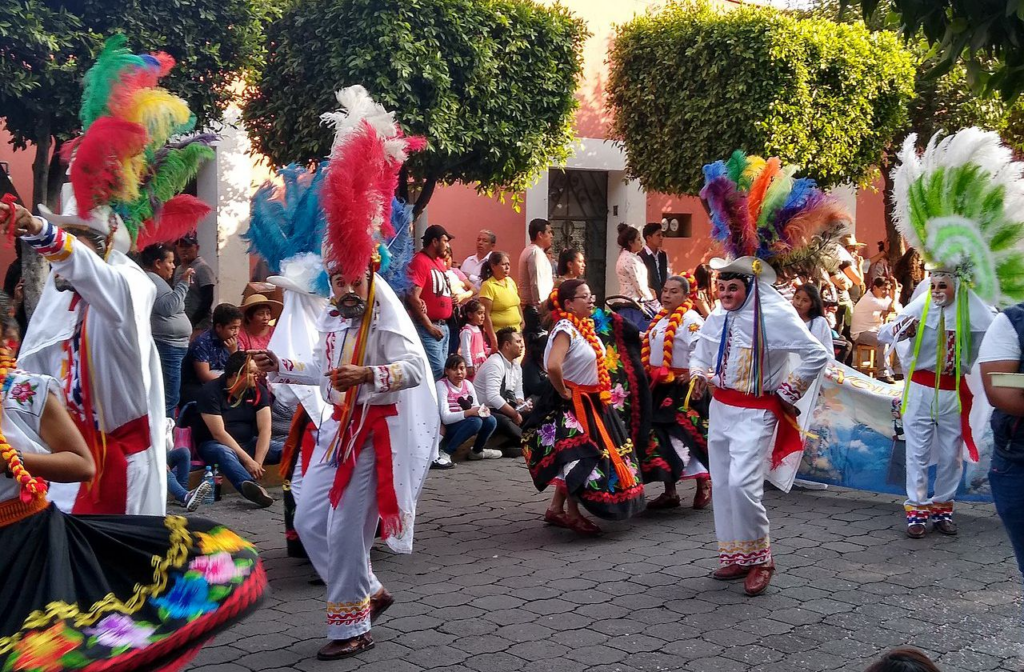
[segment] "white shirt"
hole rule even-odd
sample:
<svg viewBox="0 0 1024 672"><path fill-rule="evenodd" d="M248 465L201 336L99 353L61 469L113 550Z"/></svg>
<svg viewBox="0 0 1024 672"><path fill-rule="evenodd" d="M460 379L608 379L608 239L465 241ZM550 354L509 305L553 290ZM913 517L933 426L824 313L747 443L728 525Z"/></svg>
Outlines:
<svg viewBox="0 0 1024 672"><path fill-rule="evenodd" d="M674 338L671 367L675 369L688 369L691 355L697 343L697 333L705 322L695 310L689 310L684 314L682 322L677 329ZM648 337L650 344L650 364L653 368L662 366L664 358L664 341L670 317L665 316L649 330Z"/></svg>
<svg viewBox="0 0 1024 672"><path fill-rule="evenodd" d="M834 358L834 343L832 335L832 330L826 318L819 316L805 323L811 334L824 346L828 353L830 358Z"/></svg>
<svg viewBox="0 0 1024 672"><path fill-rule="evenodd" d="M623 248L616 263L616 272L620 287L620 294L635 300L650 301L654 299L653 293L649 286L647 269L639 255Z"/></svg>
<svg viewBox="0 0 1024 672"><path fill-rule="evenodd" d="M517 400L524 400L522 369L518 363L508 361L499 351L490 356L476 371L474 381L482 402L494 410L501 409L508 401L500 395L503 380L507 391L511 391Z"/></svg>
<svg viewBox="0 0 1024 672"><path fill-rule="evenodd" d="M470 256L461 264L460 268L470 281L475 289L479 290L482 280L481 276L483 267L489 255L486 255L482 258L478 258L475 254Z"/></svg>
<svg viewBox="0 0 1024 672"><path fill-rule="evenodd" d="M980 351L977 362L982 363L1001 361L1021 361L1022 355L1018 335L1006 314L1001 313L995 317L988 330L981 345Z"/></svg>
<svg viewBox="0 0 1024 672"><path fill-rule="evenodd" d="M518 262L520 296L524 305L539 305L548 299L554 287L552 264L545 251L536 244L532 243L525 247Z"/></svg>
<svg viewBox="0 0 1024 672"><path fill-rule="evenodd" d="M871 332L877 332L883 323L881 314L888 309L892 301L892 297L880 298L876 297L872 292L867 292L857 303L854 309L851 324L851 335L855 340L860 333Z"/></svg>
<svg viewBox="0 0 1024 672"><path fill-rule="evenodd" d="M569 321L563 319L556 323L550 333L544 354L544 367L547 371L550 353L555 341L556 335L563 332L570 337L570 345L562 364L563 378L566 382L581 386L590 387L598 385L599 381L597 365L597 354L591 345ZM604 344L599 342L604 357Z"/></svg>
<svg viewBox="0 0 1024 672"><path fill-rule="evenodd" d="M439 412L442 424L449 425L465 420L465 411L461 407L453 409L449 399L449 394L454 391L456 398L468 397L473 408L478 408L481 404L473 384L468 380L464 380L461 389L457 390L446 377L445 377L435 383L437 392Z"/></svg>

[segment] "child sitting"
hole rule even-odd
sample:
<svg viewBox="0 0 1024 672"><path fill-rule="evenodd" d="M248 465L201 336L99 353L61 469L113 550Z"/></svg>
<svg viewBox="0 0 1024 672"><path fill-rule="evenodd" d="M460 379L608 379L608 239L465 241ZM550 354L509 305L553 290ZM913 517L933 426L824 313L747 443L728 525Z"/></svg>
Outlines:
<svg viewBox="0 0 1024 672"><path fill-rule="evenodd" d="M468 456L469 460L492 459L503 457L500 450L483 448L495 429L497 423L487 407L478 402L473 384L466 379L466 362L462 356L455 354L448 357L444 369L445 376L436 383L441 421L445 428L445 434L437 462L443 467L451 464L451 456L461 444L475 435L476 439Z"/></svg>
<svg viewBox="0 0 1024 672"><path fill-rule="evenodd" d="M476 370L488 357L488 347L481 327L484 322L485 312L483 304L478 299L472 299L466 303L464 313L466 317L466 324L460 332L460 344L458 353L466 362L466 379L473 381Z"/></svg>

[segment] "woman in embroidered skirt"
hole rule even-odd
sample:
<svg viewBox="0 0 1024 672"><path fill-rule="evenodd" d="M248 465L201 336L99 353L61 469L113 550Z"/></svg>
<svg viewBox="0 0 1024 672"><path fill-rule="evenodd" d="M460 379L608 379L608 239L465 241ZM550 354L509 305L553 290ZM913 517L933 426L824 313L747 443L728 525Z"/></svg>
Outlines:
<svg viewBox="0 0 1024 672"><path fill-rule="evenodd" d="M684 276L673 276L666 280L661 297L662 309L652 322L649 330L645 333L642 359L653 389L653 430L647 443L638 449L644 483L665 482L665 493L647 504L650 509L675 508L681 506L676 484L679 479L692 478L698 480L693 505L695 509L705 508L711 501L711 482L707 467L707 404L705 400L692 398L687 402L690 385L689 359L703 320L694 308L693 282Z"/></svg>
<svg viewBox="0 0 1024 672"><path fill-rule="evenodd" d="M543 359L552 384L548 394L541 399L525 429L523 439L524 455L536 486L540 491L554 483L556 490L544 518L547 523L573 530L582 535L596 535L601 529L580 513L580 503L595 516L614 520L628 518L644 508L643 489L632 444L621 421L611 407L611 381L605 362L605 349L595 332L592 318L594 298L585 282L579 279L562 282L548 305L555 318Z"/></svg>
<svg viewBox="0 0 1024 672"><path fill-rule="evenodd" d="M0 478L0 604L5 605L0 621L0 669L54 672L67 669L123 671L181 669L216 632L240 619L255 607L266 586L266 578L254 547L230 530L206 520L173 516L75 516L63 514L46 500L46 479L71 482L92 480L94 468L90 451L60 401L60 386L53 378L16 371L7 351L0 348L0 376L3 380L0 467L10 478Z"/></svg>

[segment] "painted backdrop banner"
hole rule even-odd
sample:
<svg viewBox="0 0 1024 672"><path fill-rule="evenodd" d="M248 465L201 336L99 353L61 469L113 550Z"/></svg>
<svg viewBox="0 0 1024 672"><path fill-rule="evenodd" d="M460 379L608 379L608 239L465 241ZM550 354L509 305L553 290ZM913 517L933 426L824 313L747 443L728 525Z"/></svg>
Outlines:
<svg viewBox="0 0 1024 672"><path fill-rule="evenodd" d="M904 384L889 385L866 376L849 367L833 362L828 366L821 379L821 388L808 425L804 452L796 475L804 480L894 495L905 495L905 445L899 411ZM992 501L987 477L993 444L989 420L992 410L986 399L977 371L966 378L974 396L971 423L981 460L976 464L967 460L965 448L964 476L956 498L961 501Z"/></svg>

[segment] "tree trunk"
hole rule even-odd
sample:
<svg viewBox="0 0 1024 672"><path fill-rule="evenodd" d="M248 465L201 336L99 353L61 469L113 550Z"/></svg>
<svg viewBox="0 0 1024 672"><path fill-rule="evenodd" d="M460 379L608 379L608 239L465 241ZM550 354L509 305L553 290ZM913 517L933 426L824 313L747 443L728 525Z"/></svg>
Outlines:
<svg viewBox="0 0 1024 672"><path fill-rule="evenodd" d="M412 213L414 218L417 218L427 206L435 189L437 182L437 178L431 176L426 179L418 196Z"/></svg>
<svg viewBox="0 0 1024 672"><path fill-rule="evenodd" d="M897 261L902 257L906 250L903 238L896 228L894 218L894 207L892 198L893 182L891 175L891 171L896 158L894 149L902 144L893 143L884 155L882 168L883 184L883 199L887 238L889 245L889 258L890 268L894 267Z"/></svg>
<svg viewBox="0 0 1024 672"><path fill-rule="evenodd" d="M31 210L38 215L38 206L41 202L49 206L52 201L49 194L51 162L50 153L52 141L48 116L40 120L36 140L36 153L33 163L33 188ZM27 317L30 321L39 300L49 271L48 263L30 247L19 241L22 246L22 277L24 281L24 305Z"/></svg>
<svg viewBox="0 0 1024 672"><path fill-rule="evenodd" d="M53 152L49 162L47 181L47 195L45 203L52 211L56 212L63 204L60 203L61 193L61 189L65 182L65 177L66 171L60 155L64 141L56 139L54 143Z"/></svg>

